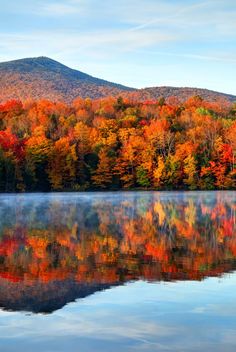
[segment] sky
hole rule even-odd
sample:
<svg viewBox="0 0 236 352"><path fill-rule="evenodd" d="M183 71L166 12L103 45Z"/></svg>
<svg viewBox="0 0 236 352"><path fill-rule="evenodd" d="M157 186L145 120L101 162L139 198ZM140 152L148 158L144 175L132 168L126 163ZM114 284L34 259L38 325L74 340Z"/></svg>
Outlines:
<svg viewBox="0 0 236 352"><path fill-rule="evenodd" d="M73 0L0 0L0 62L28 57L47 56L60 62L70 67L107 80L138 88L168 85L173 86L206 88L236 95L236 0Z"/></svg>

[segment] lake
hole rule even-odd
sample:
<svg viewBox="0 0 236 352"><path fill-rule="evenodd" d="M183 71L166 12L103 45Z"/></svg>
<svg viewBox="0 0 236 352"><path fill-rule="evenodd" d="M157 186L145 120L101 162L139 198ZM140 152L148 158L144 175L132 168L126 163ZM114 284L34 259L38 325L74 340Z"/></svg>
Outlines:
<svg viewBox="0 0 236 352"><path fill-rule="evenodd" d="M59 351L103 352L138 351L169 351L188 352L197 351L232 352L236 350L236 191L219 191L215 192L131 192L75 193L0 195L0 351L50 352Z"/></svg>

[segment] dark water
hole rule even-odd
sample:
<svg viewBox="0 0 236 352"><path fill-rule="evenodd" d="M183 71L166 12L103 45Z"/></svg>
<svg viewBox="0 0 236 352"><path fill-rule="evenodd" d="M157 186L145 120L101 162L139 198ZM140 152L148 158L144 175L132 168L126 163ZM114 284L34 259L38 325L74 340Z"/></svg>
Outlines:
<svg viewBox="0 0 236 352"><path fill-rule="evenodd" d="M0 195L0 351L44 351L118 352L123 351L236 351L236 192L165 192L97 193L17 195Z"/></svg>

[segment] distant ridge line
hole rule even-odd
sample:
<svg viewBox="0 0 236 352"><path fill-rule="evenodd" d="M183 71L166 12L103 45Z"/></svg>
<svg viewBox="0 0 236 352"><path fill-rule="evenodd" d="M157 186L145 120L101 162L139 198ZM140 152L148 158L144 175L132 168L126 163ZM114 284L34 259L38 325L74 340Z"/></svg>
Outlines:
<svg viewBox="0 0 236 352"><path fill-rule="evenodd" d="M64 101L69 103L79 96L83 98L99 99L109 96L120 96L135 97L141 101L149 99L157 99L161 97L167 98L171 96L175 97L183 101L194 95L200 95L203 99L214 101L222 99L232 102L236 101L236 96L207 89L200 88L180 87L163 86L159 87L151 87L140 89L133 88L94 77L88 74L68 67L50 58L43 56L33 58L26 58L10 61L0 63L0 103L13 99L25 100L30 99L38 100L43 99L48 99L54 101Z"/></svg>

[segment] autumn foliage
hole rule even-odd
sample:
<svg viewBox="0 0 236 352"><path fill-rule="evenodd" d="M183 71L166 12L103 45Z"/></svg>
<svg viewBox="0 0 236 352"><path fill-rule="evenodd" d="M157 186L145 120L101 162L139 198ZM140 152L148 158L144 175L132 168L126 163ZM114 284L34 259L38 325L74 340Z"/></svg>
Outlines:
<svg viewBox="0 0 236 352"><path fill-rule="evenodd" d="M234 189L236 185L236 169L235 165L236 149L236 107L228 102L220 101L210 103L197 96L189 99L184 103L179 103L176 98L161 99L153 101L140 102L134 99L117 98L107 98L95 100L77 98L71 105L44 100L22 102L13 100L0 105L0 192L25 191L75 190L98 189L128 189L133 188L156 189Z"/></svg>
<svg viewBox="0 0 236 352"><path fill-rule="evenodd" d="M76 282L86 283L115 284L135 279L158 280L198 280L210 276L216 276L228 271L235 270L236 249L235 206L234 197L226 194L216 194L208 204L209 194L199 195L196 202L193 197L185 197L180 201L162 197L156 193L150 193L144 197L140 194L137 198L134 194L124 195L115 201L113 196L104 198L94 197L87 202L82 196L78 202L66 200L65 204L53 198L44 199L42 208L37 201L29 203L28 197L19 199L16 209L9 207L9 213L5 213L5 219L0 228L0 277L12 282L23 281L30 285L34 285L37 280L46 284L51 281L63 280L73 277Z"/></svg>

